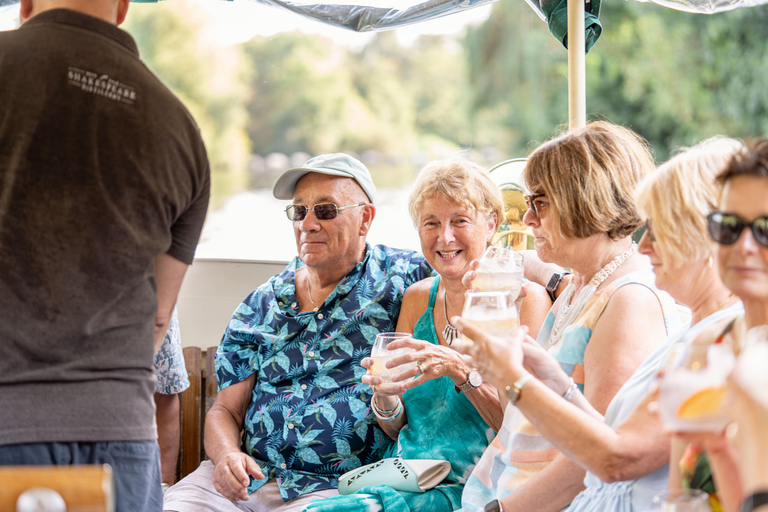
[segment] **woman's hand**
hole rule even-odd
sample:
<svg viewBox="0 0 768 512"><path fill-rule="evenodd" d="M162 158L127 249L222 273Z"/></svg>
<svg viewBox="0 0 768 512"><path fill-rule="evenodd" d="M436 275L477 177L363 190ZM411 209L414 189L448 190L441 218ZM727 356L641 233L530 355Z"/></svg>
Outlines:
<svg viewBox="0 0 768 512"><path fill-rule="evenodd" d="M392 377L392 385L377 385L377 392L384 394L401 394L429 380L445 376L451 378L455 384L463 384L468 379L469 369L465 363L464 358L454 349L441 345L436 345L425 341L412 338L405 338L391 342L387 348L394 350L404 348L412 348L414 352L395 357L386 363L387 368L393 368L403 365L411 365L412 367ZM376 379L380 381L379 377L372 377L368 379L364 376L364 381ZM419 365L414 365L417 361Z"/></svg>
<svg viewBox="0 0 768 512"><path fill-rule="evenodd" d="M565 373L557 360L552 356L532 338L527 335L523 338L522 349L524 358L523 363L524 368L536 376L539 380L556 393L562 396L567 390L570 384L569 376Z"/></svg>
<svg viewBox="0 0 768 512"><path fill-rule="evenodd" d="M461 333L472 339L472 343L463 343L457 344L456 349L467 356L469 365L478 369L483 376L484 380L502 390L524 372L523 363L524 358L522 345L527 332L525 327L518 328L510 331L509 337L502 338L485 333L460 317L454 317L451 321L459 329Z"/></svg>
<svg viewBox="0 0 768 512"><path fill-rule="evenodd" d="M360 363L362 367L366 368L368 372L362 376L361 381L366 384L377 394L390 397L393 396L402 395L405 391L401 384L397 383L384 383L380 377L374 376L371 372L371 368L373 365L373 359L369 357L365 357ZM384 400L382 400L382 406L387 404L383 404Z"/></svg>

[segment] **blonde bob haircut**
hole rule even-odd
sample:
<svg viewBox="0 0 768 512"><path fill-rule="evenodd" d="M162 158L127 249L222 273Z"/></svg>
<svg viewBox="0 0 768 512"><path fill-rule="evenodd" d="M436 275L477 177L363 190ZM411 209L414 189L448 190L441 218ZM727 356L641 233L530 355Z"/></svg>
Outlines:
<svg viewBox="0 0 768 512"><path fill-rule="evenodd" d="M737 140L718 136L706 140L690 148L681 148L676 155L643 180L637 187L636 200L639 209L651 219L651 226L662 264L674 268L679 268L688 263L706 258L711 252L713 244L707 229L706 216L717 207L722 187L716 178L727 167L733 156L744 146Z"/></svg>
<svg viewBox="0 0 768 512"><path fill-rule="evenodd" d="M604 121L595 121L584 127L563 134L543 144L530 155L524 173L525 181L532 194L545 194L549 200L548 214L552 216L554 228L562 236L581 239L605 232L612 240L618 240L630 235L643 224L634 203L634 191L637 183L654 169L653 160L646 141L632 130Z"/></svg>
<svg viewBox="0 0 768 512"><path fill-rule="evenodd" d="M501 193L498 186L492 181L487 172L483 168L460 155L455 155L448 158L430 162L420 171L409 199L409 211L414 225L418 227L421 207L426 200L432 199L438 196L442 196L468 209L482 213L487 219L496 214L497 226L503 217L504 205Z"/></svg>

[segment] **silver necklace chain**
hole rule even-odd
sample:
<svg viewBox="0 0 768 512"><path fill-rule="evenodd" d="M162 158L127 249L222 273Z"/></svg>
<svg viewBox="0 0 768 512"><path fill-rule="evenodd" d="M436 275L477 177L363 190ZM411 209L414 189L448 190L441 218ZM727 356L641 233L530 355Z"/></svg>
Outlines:
<svg viewBox="0 0 768 512"><path fill-rule="evenodd" d="M306 280L307 286L307 290L309 298L314 307L314 311L318 311L320 307L316 304L312 298L309 280L309 276L307 276Z"/></svg>
<svg viewBox="0 0 768 512"><path fill-rule="evenodd" d="M558 310L552 330L546 347L549 349L556 345L561 339L566 328L573 323L578 315L583 309L587 301L595 292L598 287L620 266L636 252L637 244L632 242L631 246L625 251L618 255L592 277L587 286L583 287L578 296L575 302L571 305L571 300L575 291L575 285L571 282L563 293L562 302Z"/></svg>

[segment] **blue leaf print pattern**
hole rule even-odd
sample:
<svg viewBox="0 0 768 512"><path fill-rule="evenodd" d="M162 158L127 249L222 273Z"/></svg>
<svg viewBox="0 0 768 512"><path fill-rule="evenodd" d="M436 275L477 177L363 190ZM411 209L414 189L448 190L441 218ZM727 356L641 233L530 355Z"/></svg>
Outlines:
<svg viewBox="0 0 768 512"><path fill-rule="evenodd" d="M215 362L220 390L255 375L256 379L244 421L243 449L258 462L267 478L253 481L248 489L253 491L274 477L284 499L292 499L308 492L335 488L342 472L376 461L391 441L379 428L370 411L371 389L359 382L365 371L359 364L368 354L376 333L395 328L403 292L409 285L430 275L431 270L420 255L381 246L367 247L365 259L346 275L317 311L300 312L295 293L295 271L304 265L297 257L281 272L248 296L233 314L216 355Z"/></svg>

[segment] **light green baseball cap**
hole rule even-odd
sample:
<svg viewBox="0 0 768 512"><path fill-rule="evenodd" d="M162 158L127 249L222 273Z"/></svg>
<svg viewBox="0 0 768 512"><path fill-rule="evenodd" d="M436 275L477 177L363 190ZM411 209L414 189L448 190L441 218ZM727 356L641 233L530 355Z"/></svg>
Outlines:
<svg viewBox="0 0 768 512"><path fill-rule="evenodd" d="M371 203L375 205L376 199L376 189L368 169L362 162L344 153L335 153L331 154L324 154L311 158L301 167L287 170L277 180L273 188L273 196L278 199L293 199L297 182L305 175L312 172L329 175L348 177L354 179L367 195Z"/></svg>

